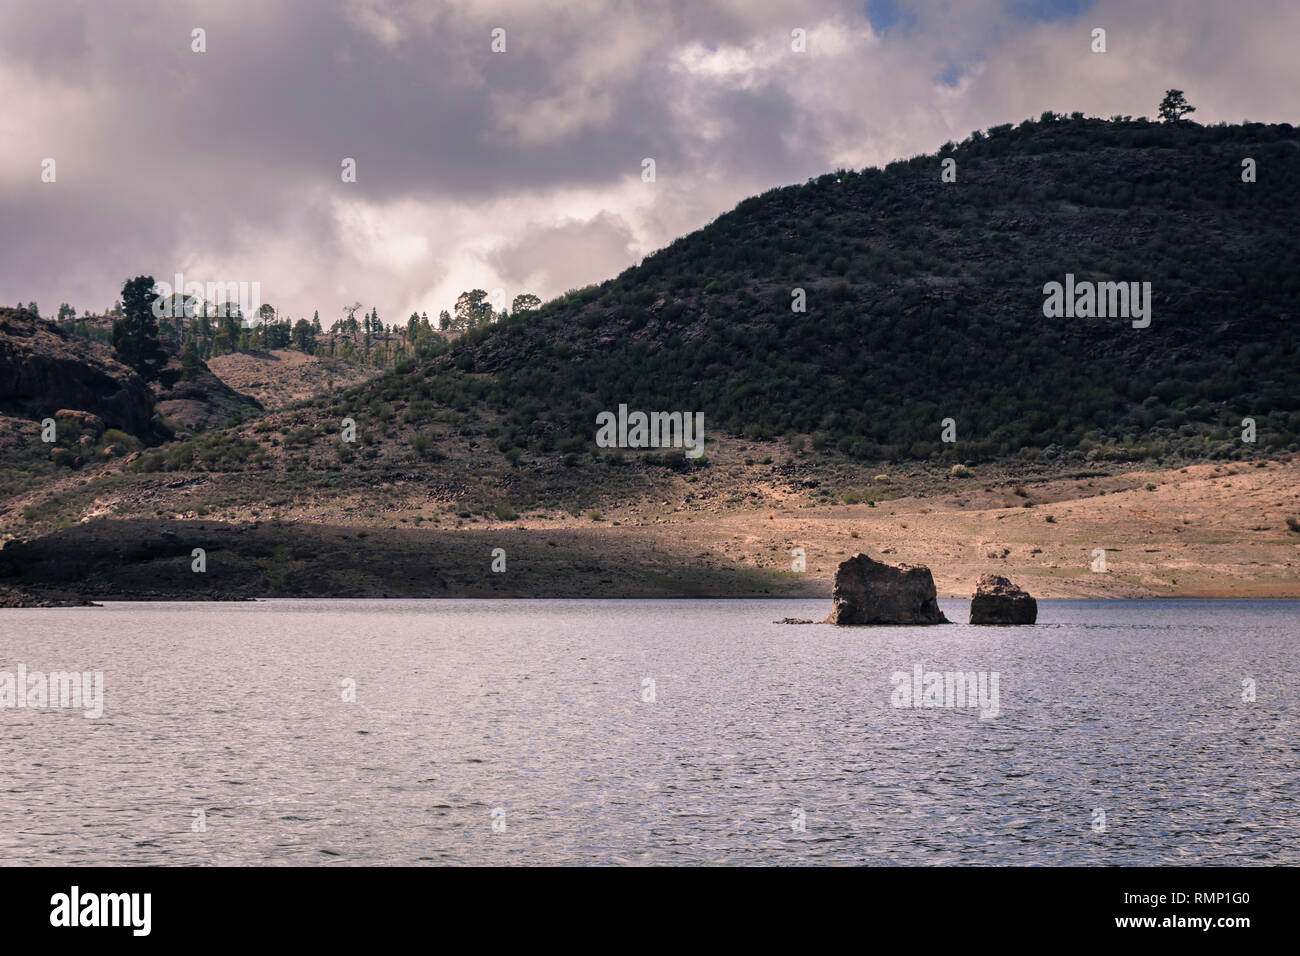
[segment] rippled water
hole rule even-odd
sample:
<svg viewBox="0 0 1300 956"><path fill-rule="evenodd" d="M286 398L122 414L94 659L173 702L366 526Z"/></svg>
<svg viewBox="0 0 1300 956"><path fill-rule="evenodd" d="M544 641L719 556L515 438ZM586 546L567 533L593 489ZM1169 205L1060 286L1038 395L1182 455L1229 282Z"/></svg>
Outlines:
<svg viewBox="0 0 1300 956"><path fill-rule="evenodd" d="M101 670L104 674L104 715L90 720L74 709L0 709L0 862L11 864L817 863L1300 864L1297 696L1300 601L1041 601L1039 627L838 628L773 624L780 617L824 617L829 601L282 601L243 604L113 604L103 608L0 611L0 671ZM984 720L974 708L893 708L891 674L922 669L998 672L999 713ZM967 603L945 601L948 617L963 621ZM1255 681L1257 700L1242 700L1246 679ZM344 701L345 680L355 681L356 702Z"/></svg>

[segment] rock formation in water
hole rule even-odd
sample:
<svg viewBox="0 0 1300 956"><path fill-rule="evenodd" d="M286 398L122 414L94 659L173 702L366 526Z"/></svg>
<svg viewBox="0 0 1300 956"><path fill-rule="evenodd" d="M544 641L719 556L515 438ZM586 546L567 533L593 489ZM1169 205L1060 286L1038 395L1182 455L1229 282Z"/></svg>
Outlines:
<svg viewBox="0 0 1300 956"><path fill-rule="evenodd" d="M936 590L930 570L924 566L900 565L896 567L875 561L865 554L859 554L839 564L833 591L833 608L825 623L841 625L911 625L948 623L937 604Z"/></svg>
<svg viewBox="0 0 1300 956"><path fill-rule="evenodd" d="M1037 607L1035 599L1008 579L997 574L985 574L979 579L976 591L971 601L970 614L970 623L976 625L1008 625L1035 624Z"/></svg>

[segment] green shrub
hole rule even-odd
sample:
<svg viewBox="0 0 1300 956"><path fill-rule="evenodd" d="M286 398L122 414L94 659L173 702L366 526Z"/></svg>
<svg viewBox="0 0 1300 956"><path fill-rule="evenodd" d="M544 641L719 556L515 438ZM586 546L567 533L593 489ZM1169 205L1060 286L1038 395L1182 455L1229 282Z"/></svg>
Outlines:
<svg viewBox="0 0 1300 956"><path fill-rule="evenodd" d="M125 432L115 429L107 429L100 438L100 449L106 448L111 445L117 445L121 447L124 454L130 454L141 450L143 446L139 439Z"/></svg>

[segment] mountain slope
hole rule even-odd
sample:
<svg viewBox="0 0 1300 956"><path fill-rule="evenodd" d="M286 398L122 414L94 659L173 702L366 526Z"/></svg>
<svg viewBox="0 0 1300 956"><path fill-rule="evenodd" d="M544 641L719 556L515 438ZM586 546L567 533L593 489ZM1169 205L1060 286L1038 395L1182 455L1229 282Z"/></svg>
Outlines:
<svg viewBox="0 0 1300 956"><path fill-rule="evenodd" d="M1057 119L996 128L937 154L858 173L842 172L754 198L611 281L569 294L536 313L474 335L407 381L410 390L432 375L442 395L481 397L511 419L506 438L534 452L591 445L595 413L625 403L634 409L703 411L710 429L761 439L802 432L860 459L947 457L958 460L1077 451L1121 459L1171 453L1194 457L1240 453L1240 419L1256 418L1261 448L1295 450L1300 439L1300 338L1293 330L1300 283L1300 142L1290 125L1213 127ZM1043 286L1068 274L1080 280L1151 283L1151 326L1136 330L1126 318L1045 318ZM939 181L944 158L956 160L957 182ZM1256 160L1259 182L1242 182L1244 157ZM944 418L954 419L957 443L940 441ZM791 312L796 288L806 291L807 312Z"/></svg>
<svg viewBox="0 0 1300 956"><path fill-rule="evenodd" d="M1300 241L1291 227L1300 204L1300 143L1290 125L1211 127L1055 118L993 129L934 155L767 192L603 284L567 294L539 310L470 334L436 357L324 396L114 462L73 485L34 488L0 508L0 533L25 537L89 517L194 516L230 521L262 516L346 524L502 522L516 513L613 514L638 522L671 513L718 515L745 508L807 507L936 492L970 480L984 491L1028 481L1212 458L1284 457L1300 448L1300 339L1292 330L1300 281ZM703 412L707 444L702 460L668 449L644 455L596 446L596 415L624 404L634 410ZM1047 318L1043 285L1066 278L1151 283L1153 304L1149 328L1116 318ZM1260 181L1242 182L1242 158L1254 158ZM941 159L956 160L957 182L941 182ZM976 464L975 480L949 474L957 462ZM1256 420L1258 442L1241 441L1241 422ZM797 288L806 295L807 312L790 310ZM355 423L356 442L341 440L348 419ZM948 418L957 441L940 440Z"/></svg>
<svg viewBox="0 0 1300 956"><path fill-rule="evenodd" d="M163 597L268 594L676 594L825 593L836 561L861 549L932 565L944 593L964 593L991 562L1040 596L1300 594L1295 561L1300 400L1294 301L1300 289L1300 248L1292 226L1300 197L1300 147L1290 126L1178 127L1055 119L993 130L935 155L765 193L602 285L571 293L526 316L471 334L434 358L240 423L0 492L0 540L8 539L0 574L25 588L58 588L81 578L92 593ZM595 444L596 414L619 407L705 414L706 457L691 461L678 450L632 453ZM1046 318L1043 287L1070 274L1081 280L1151 282L1153 306L1149 328L1118 318ZM210 549L210 574L187 571L192 546ZM1113 554L1112 574L1094 575L1089 562L1098 546ZM497 546L509 548L511 573L497 576L487 560ZM807 551L807 575L790 571L793 548ZM1241 181L1242 158L1256 160L1260 182ZM940 182L942 158L956 160L957 183ZM1258 442L1239 440L1244 417L1257 420ZM808 311L791 312L792 290L803 289ZM1194 458L1254 458L1249 466ZM958 440L940 441L948 417Z"/></svg>

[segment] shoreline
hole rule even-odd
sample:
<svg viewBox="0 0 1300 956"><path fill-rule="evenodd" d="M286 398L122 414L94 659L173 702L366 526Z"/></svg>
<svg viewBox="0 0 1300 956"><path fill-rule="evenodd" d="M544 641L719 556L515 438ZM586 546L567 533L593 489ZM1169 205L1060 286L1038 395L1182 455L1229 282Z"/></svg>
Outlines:
<svg viewBox="0 0 1300 956"><path fill-rule="evenodd" d="M960 480L929 474L875 481L888 490L869 500L822 500L774 487L758 487L756 504L729 506L722 475L630 498L620 505L584 516L554 507L505 518L469 517L449 526L397 502L429 493L413 484L392 487L395 502L321 501L269 519L245 518L236 508L210 517L187 512L143 518L108 507L35 537L10 539L0 551L0 605L65 600L243 600L251 598L679 598L815 597L829 600L838 564L860 551L888 564L923 565L931 570L939 598L969 599L983 573L1000 573L1038 599L1300 599L1300 459L1244 464L1209 462L1176 469L1128 470L1113 475L1062 473L1031 478L1000 475Z"/></svg>
<svg viewBox="0 0 1300 956"><path fill-rule="evenodd" d="M197 604L214 605L237 604L267 604L277 602L301 601L354 603L388 601L469 601L478 602L501 601L663 601L676 602L699 601L726 601L749 602L771 601L792 602L806 600L798 597L780 596L753 596L749 597L709 596L682 597L661 595L652 597L564 597L534 596L463 597L459 596L417 597L379 597L367 596L342 598L277 596L238 598L197 599L193 598L161 598L149 599L98 597L92 601L61 604L19 605L0 605L0 611L82 607L87 608L101 608L108 605L167 604ZM1062 604L1087 602L1146 603L1204 602L1209 603L1238 602L1300 602L1298 597L1148 597L1116 598L1036 598L1040 602ZM969 625L959 620L951 620L935 625L860 625L870 627L918 626L937 627L952 624L983 627L999 625ZM946 597L941 595L937 600L969 602L969 597ZM800 624L827 624L822 620L811 620ZM1017 627L1030 627L1038 625L1005 625Z"/></svg>
<svg viewBox="0 0 1300 956"><path fill-rule="evenodd" d="M299 523L232 524L164 519L99 519L0 549L0 607L90 601L239 601L282 598L443 598L662 599L829 598L838 561L862 550L890 564L923 564L931 569L940 599L969 600L980 573L995 572L1010 578L1038 599L1300 599L1300 577L1289 574L1290 562L1264 563L1257 547L1246 561L1205 566L1189 576L1185 557L1171 563L1172 547L1133 550L1119 545L1106 549L1110 563L1105 573L1089 573L1087 549L1073 544L1078 566L1061 575L1058 557L1040 558L1054 542L1004 555L985 543L954 546L949 539L928 539L905 550L896 542L824 528L805 532L807 571L788 571L785 545L758 540L738 549L727 521L691 526L692 535L673 535L637 526L593 528L382 529ZM787 533L774 519L766 522L776 538Z"/></svg>

